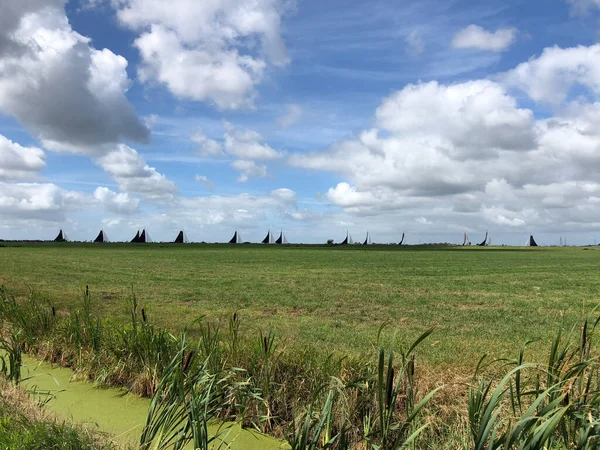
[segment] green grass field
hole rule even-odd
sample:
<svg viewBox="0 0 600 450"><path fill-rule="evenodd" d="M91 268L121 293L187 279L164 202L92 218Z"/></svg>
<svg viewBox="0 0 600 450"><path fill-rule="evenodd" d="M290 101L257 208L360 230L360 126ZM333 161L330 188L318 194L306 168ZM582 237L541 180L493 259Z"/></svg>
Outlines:
<svg viewBox="0 0 600 450"><path fill-rule="evenodd" d="M66 308L76 304L85 285L89 285L95 306L102 315L127 320L124 302L132 288L153 322L177 331L199 315L223 319L238 309L246 332L273 329L287 344L312 344L327 351L357 352L368 351L376 345L377 333L382 323L389 321L388 337L395 331L397 342L409 341L431 326L437 330L420 350L420 358L447 369L472 368L484 352L499 356L514 356L526 340L542 340L542 344L531 344L533 353L547 348L559 326L573 327L600 302L600 251L595 248L522 248L326 247L276 247L272 246L89 244L8 244L0 249L0 282L20 296L30 289L48 296L59 307Z"/></svg>

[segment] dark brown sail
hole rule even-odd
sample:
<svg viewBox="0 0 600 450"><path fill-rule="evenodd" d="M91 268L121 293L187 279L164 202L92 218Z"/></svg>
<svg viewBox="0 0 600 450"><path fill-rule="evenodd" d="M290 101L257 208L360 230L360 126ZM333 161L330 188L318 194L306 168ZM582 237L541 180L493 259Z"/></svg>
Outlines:
<svg viewBox="0 0 600 450"><path fill-rule="evenodd" d="M271 241L271 235L270 230L269 230L266 236L262 241L261 243L264 244L269 244Z"/></svg>
<svg viewBox="0 0 600 450"><path fill-rule="evenodd" d="M105 239L105 235L103 231L104 230L100 230L99 234L93 242L96 243L102 243L107 242L106 237Z"/></svg>
<svg viewBox="0 0 600 450"><path fill-rule="evenodd" d="M485 238L484 239L481 243L477 244L479 246L486 246L487 244L488 235L488 231L486 230Z"/></svg>

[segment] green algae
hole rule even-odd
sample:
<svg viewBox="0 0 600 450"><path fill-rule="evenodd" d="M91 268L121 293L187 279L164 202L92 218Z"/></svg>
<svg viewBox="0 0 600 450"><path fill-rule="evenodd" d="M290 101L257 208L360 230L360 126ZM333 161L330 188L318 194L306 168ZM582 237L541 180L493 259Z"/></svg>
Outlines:
<svg viewBox="0 0 600 450"><path fill-rule="evenodd" d="M42 399L47 399L46 408L64 418L111 435L117 442L127 445L137 445L145 421L150 401L127 392L125 389L109 388L98 388L94 384L80 381L72 381L73 372L69 369L38 361L30 356L23 355L23 387L33 392ZM277 450L290 448L286 443L250 430L242 429L238 424L228 423L220 426L228 427L225 440L231 450ZM208 428L216 434L220 427L215 425Z"/></svg>

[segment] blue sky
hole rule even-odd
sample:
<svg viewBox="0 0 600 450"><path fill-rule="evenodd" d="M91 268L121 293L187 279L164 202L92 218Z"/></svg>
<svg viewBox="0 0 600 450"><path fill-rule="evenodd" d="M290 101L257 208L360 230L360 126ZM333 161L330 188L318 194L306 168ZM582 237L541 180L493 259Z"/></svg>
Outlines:
<svg viewBox="0 0 600 450"><path fill-rule="evenodd" d="M62 227L72 239L88 240L102 227L113 240L126 240L144 226L156 240L170 240L183 228L192 241L225 241L237 228L245 240L259 240L268 228L285 230L291 242L323 242L329 238L340 240L348 229L359 239L370 229L374 242L395 242L406 231L408 242L460 242L465 231L475 240L489 229L493 243L520 244L533 232L540 243L553 244L566 235L572 244L586 244L600 238L600 179L594 167L600 167L600 104L600 48L597 44L600 6L598 0L362 2L282 0L241 1L81 0L0 0L5 22L0 18L0 179L0 238L49 238Z"/></svg>

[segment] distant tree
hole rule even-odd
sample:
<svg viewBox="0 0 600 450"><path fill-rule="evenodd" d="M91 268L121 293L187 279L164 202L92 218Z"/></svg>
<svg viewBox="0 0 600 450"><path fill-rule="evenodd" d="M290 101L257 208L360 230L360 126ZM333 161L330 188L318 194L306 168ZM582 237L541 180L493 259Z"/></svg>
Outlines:
<svg viewBox="0 0 600 450"><path fill-rule="evenodd" d="M334 239L328 239L327 241L327 245L333 245L334 241Z"/></svg>

